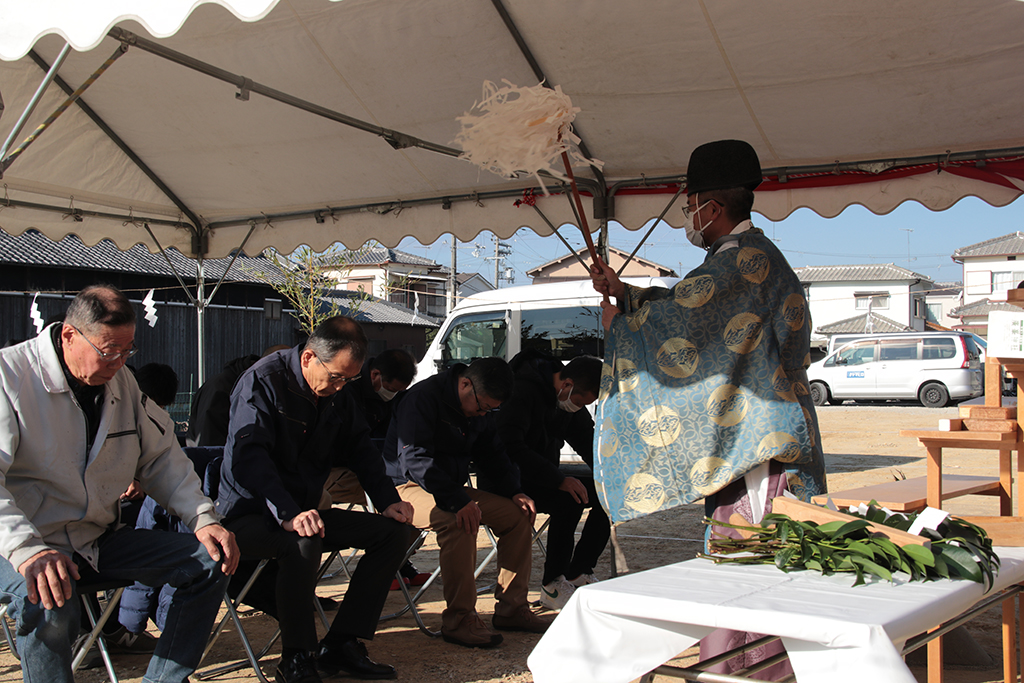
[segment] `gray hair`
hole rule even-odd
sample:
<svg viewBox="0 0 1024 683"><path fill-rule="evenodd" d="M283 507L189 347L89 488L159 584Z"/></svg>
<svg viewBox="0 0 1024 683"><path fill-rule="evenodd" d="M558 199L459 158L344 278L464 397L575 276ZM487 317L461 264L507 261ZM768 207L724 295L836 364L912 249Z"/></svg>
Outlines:
<svg viewBox="0 0 1024 683"><path fill-rule="evenodd" d="M367 339L360 325L351 318L344 316L334 316L322 322L308 339L303 350L310 350L323 362L330 362L338 352L345 350L349 352L353 360L362 363L365 358L368 344Z"/></svg>
<svg viewBox="0 0 1024 683"><path fill-rule="evenodd" d="M80 330L94 332L99 326L116 327L136 324L136 316L133 306L125 295L118 289L111 285L100 284L87 287L79 292L70 305L65 316L65 323Z"/></svg>

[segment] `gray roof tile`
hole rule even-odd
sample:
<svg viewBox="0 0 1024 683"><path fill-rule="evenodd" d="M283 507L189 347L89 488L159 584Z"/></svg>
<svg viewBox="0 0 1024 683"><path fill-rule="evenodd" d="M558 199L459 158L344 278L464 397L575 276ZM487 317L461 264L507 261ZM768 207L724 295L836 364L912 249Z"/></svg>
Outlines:
<svg viewBox="0 0 1024 683"><path fill-rule="evenodd" d="M868 315L870 315L872 323L870 332L877 333L912 332L913 328L906 326L873 312L842 320L815 329L816 334L828 335L852 333L868 333Z"/></svg>
<svg viewBox="0 0 1024 683"><path fill-rule="evenodd" d="M931 277L897 266L893 263L881 264L848 265L826 266L809 266L794 269L801 283L830 282L873 281L900 281L923 280L931 282Z"/></svg>
<svg viewBox="0 0 1024 683"><path fill-rule="evenodd" d="M1018 231L1013 233L981 242L957 249L953 254L953 260L975 257L998 256L1024 254L1024 232Z"/></svg>
<svg viewBox="0 0 1024 683"><path fill-rule="evenodd" d="M1022 308L1002 301L990 301L988 298L980 300L953 309L947 314L951 317L956 317L961 318L975 316L985 316L994 311L1003 311L1020 312Z"/></svg>

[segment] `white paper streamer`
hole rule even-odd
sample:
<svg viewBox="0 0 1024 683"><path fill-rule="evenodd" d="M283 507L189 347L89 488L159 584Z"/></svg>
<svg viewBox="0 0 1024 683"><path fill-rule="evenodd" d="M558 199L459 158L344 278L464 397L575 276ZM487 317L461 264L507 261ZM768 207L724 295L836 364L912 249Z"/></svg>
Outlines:
<svg viewBox="0 0 1024 683"><path fill-rule="evenodd" d="M483 82L483 100L474 104L473 109L457 119L463 126L455 141L464 150L462 157L482 168L504 177L513 177L522 172L533 174L544 188L539 172L545 171L562 180L567 180L560 157L563 151L568 153L570 164L603 166L603 162L587 159L578 151L579 138L572 133L571 125L579 110L557 85L553 90L540 84L532 87L518 87L504 79L501 87L490 81Z"/></svg>
<svg viewBox="0 0 1024 683"><path fill-rule="evenodd" d="M30 318L36 329L36 333L39 334L43 329L44 325L44 321L39 310L37 303L37 298L40 292L35 292L32 301L30 308Z"/></svg>
<svg viewBox="0 0 1024 683"><path fill-rule="evenodd" d="M145 313L145 318L151 328L155 326L158 318L153 296L155 291L151 289L143 300L143 302Z"/></svg>

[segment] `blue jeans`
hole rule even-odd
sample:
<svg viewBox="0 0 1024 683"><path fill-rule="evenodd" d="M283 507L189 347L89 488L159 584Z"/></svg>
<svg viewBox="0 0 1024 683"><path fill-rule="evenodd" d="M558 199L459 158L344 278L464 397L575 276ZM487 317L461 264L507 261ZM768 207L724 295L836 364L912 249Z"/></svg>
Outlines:
<svg viewBox="0 0 1024 683"><path fill-rule="evenodd" d="M228 578L194 535L132 528L123 528L104 534L98 541L99 572L95 571L77 553L74 559L84 582L119 581L137 581L154 586L168 584L177 588L164 628L143 681L147 683L182 683L197 667L220 605ZM10 614L17 622L17 642L25 683L75 683L71 668L73 643L79 631L81 603L74 583L72 597L63 607L46 610L41 603L34 605L28 601L24 578L6 559L0 558L0 602L10 602Z"/></svg>

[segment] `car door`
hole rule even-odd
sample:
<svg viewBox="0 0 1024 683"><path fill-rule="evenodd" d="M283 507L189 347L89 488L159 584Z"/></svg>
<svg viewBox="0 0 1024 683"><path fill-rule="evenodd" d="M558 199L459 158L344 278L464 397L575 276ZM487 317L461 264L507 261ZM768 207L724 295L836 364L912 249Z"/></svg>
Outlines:
<svg viewBox="0 0 1024 683"><path fill-rule="evenodd" d="M917 338L899 338L895 339L879 339L878 344L878 371L876 375L876 392L878 397L884 399L899 399L916 398L921 367L919 345L921 340Z"/></svg>
<svg viewBox="0 0 1024 683"><path fill-rule="evenodd" d="M875 398L877 366L876 359L876 343L873 339L854 342L839 350L832 359L826 362L826 366L831 364L830 371L831 381L829 382L832 395L837 398Z"/></svg>

